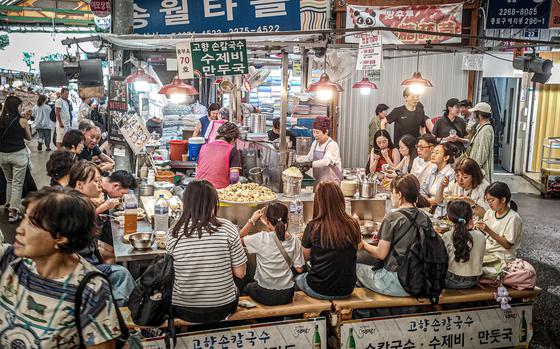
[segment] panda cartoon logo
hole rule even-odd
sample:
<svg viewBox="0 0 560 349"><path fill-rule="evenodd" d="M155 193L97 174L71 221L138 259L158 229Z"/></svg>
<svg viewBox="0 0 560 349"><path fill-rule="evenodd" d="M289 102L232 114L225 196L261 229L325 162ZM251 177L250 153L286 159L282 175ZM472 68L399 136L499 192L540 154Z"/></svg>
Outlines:
<svg viewBox="0 0 560 349"><path fill-rule="evenodd" d="M376 13L371 9L366 8L363 11L355 10L352 13L352 17L355 29L356 28L366 28L370 27L375 26L376 22Z"/></svg>

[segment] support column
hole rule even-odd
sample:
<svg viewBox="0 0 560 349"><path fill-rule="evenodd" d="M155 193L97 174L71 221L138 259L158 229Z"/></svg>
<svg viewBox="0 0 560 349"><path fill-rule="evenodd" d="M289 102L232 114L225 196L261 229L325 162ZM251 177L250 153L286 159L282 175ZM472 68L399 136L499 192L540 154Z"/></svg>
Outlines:
<svg viewBox="0 0 560 349"><path fill-rule="evenodd" d="M280 148L279 146L280 154L280 174L288 165L288 150L286 138L287 117L288 105L288 86L289 70L288 72L289 64L288 53L283 51L282 56L282 72L281 95L280 122ZM283 188L280 178L280 190Z"/></svg>

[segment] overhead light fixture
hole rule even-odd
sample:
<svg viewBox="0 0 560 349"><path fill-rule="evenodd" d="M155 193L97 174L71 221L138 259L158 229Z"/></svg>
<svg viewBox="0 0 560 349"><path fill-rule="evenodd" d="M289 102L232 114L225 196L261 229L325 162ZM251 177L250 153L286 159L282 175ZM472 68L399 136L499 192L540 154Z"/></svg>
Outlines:
<svg viewBox="0 0 560 349"><path fill-rule="evenodd" d="M149 84L157 84L157 81L151 76L145 73L144 69L138 68L136 72L128 76L124 81L128 84L133 84L135 91L140 92L147 92L150 88Z"/></svg>
<svg viewBox="0 0 560 349"><path fill-rule="evenodd" d="M185 102L187 96L193 96L199 94L197 90L192 86L183 82L183 81L176 76L170 84L165 85L159 90L158 94L163 94L173 102L177 104Z"/></svg>
<svg viewBox="0 0 560 349"><path fill-rule="evenodd" d="M345 91L338 83L332 82L327 74L323 73L321 76L319 81L312 83L307 87L306 92L316 93L320 100L329 100L337 93Z"/></svg>
<svg viewBox="0 0 560 349"><path fill-rule="evenodd" d="M425 88L429 87L433 87L433 84L427 79L423 78L419 70L419 50L417 56L417 65L416 70L410 79L405 79L401 84L401 85L409 89L411 93L416 95L424 93Z"/></svg>
<svg viewBox="0 0 560 349"><path fill-rule="evenodd" d="M362 95L368 95L370 94L372 90L378 89L377 85L374 83L370 81L368 77L364 77L361 81L357 82L352 85L352 88L356 89L360 89L361 96Z"/></svg>
<svg viewBox="0 0 560 349"><path fill-rule="evenodd" d="M513 67L524 72L534 73L534 74L531 80L532 82L536 82L544 84L549 80L552 74L551 71L554 63L550 60L544 60L534 53L532 54L528 54L521 57L515 58L513 62Z"/></svg>

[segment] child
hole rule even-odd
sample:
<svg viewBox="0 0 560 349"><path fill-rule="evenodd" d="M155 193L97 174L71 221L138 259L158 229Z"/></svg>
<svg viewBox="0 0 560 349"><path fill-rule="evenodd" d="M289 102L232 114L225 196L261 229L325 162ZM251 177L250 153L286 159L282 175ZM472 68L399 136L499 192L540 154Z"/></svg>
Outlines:
<svg viewBox="0 0 560 349"><path fill-rule="evenodd" d="M482 273L482 267L485 248L485 238L484 234L474 229L472 207L466 201L460 200L450 201L447 207L447 216L450 221L454 223L453 229L442 236L447 249L449 258L448 270L446 280L446 288L469 288L476 285Z"/></svg>
<svg viewBox="0 0 560 349"><path fill-rule="evenodd" d="M255 275L255 281L248 284L245 289L252 299L262 304L270 306L287 304L292 302L294 294L294 287L293 274L291 270L292 265L301 274L305 262L302 247L300 240L285 230L288 224L288 209L284 204L274 203L263 209L256 211L248 222L240 231L242 242L246 247L248 253L255 253L257 263ZM250 230L260 218L268 230L247 236ZM285 253L288 258L284 257Z"/></svg>

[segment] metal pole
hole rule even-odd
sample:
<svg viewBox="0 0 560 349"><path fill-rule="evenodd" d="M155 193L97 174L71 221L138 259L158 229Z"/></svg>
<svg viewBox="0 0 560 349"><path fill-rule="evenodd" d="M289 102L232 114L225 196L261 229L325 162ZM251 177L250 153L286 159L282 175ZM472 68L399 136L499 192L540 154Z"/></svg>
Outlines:
<svg viewBox="0 0 560 349"><path fill-rule="evenodd" d="M288 72L289 64L288 53L283 51L282 56L282 77L281 92L280 125L280 167L280 173L287 167L288 157L288 150L286 138L287 117L288 103L288 84L289 70ZM280 178L280 191L282 187L283 187Z"/></svg>
<svg viewBox="0 0 560 349"><path fill-rule="evenodd" d="M303 51L301 55L301 87L302 91L305 91L308 85L309 62L308 55L309 49L303 49Z"/></svg>

